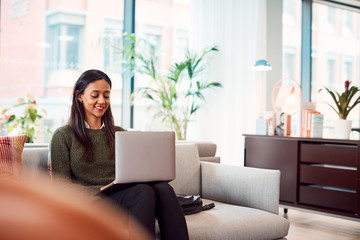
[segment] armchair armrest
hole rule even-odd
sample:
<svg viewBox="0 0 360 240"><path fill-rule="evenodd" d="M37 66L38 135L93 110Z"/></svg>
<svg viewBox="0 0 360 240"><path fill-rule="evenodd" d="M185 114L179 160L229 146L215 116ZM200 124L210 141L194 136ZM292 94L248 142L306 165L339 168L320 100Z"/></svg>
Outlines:
<svg viewBox="0 0 360 240"><path fill-rule="evenodd" d="M280 170L272 170L220 164L216 164L207 162L201 162L202 190L202 197L216 201L260 209L273 213L278 214L280 185Z"/></svg>

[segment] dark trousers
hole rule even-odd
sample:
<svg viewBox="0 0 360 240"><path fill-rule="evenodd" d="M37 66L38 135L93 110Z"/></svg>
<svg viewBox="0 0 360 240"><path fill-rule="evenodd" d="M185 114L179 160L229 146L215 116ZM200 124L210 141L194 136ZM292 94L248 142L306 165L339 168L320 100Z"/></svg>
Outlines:
<svg viewBox="0 0 360 240"><path fill-rule="evenodd" d="M187 227L184 215L181 206L180 206L173 189L167 182L159 182L157 183L142 183L131 186L113 193L108 194L105 198L107 198L127 211L145 227L151 234L155 236L155 217L158 221L161 238L163 240L185 240L189 239Z"/></svg>

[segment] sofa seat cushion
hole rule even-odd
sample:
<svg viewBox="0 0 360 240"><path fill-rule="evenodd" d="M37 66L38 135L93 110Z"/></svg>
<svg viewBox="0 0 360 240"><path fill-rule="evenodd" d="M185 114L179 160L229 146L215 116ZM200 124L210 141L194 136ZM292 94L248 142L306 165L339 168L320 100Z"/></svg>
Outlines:
<svg viewBox="0 0 360 240"><path fill-rule="evenodd" d="M278 215L257 209L232 205L204 199L204 204L215 202L215 207L210 210L191 215L187 215L186 218L190 239L195 240L213 240L217 239L238 240L244 239L248 240L252 239L256 240L267 239L274 239L281 238L287 235L289 227L289 221Z"/></svg>

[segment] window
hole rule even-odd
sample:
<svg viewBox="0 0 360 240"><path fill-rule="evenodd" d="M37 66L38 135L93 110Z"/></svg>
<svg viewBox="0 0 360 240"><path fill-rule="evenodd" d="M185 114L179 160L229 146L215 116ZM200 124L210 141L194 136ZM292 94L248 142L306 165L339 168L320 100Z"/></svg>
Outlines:
<svg viewBox="0 0 360 240"><path fill-rule="evenodd" d="M353 13L349 11L342 11L342 35L345 37L352 37L353 35L353 30L354 24Z"/></svg>
<svg viewBox="0 0 360 240"><path fill-rule="evenodd" d="M283 47L282 60L283 64L282 69L282 78L289 78L293 79L299 83L301 78L300 72L301 62L300 54L301 48L301 0L292 0L290 1L283 1L284 6L282 20L283 24L282 28L283 36L282 38L283 42ZM290 19L289 16L293 16Z"/></svg>
<svg viewBox="0 0 360 240"><path fill-rule="evenodd" d="M136 36L144 38L157 46L158 61L155 66L162 75L166 74L171 66L172 61L180 59L185 56L186 51L182 49L188 43L188 38L190 14L189 1L164 1L142 0L136 0L135 15L135 30ZM134 106L134 129L150 130L163 129L165 125L160 122L159 117L155 119L153 117L157 110L149 107L150 101L142 99L135 99ZM148 86L151 82L151 77L137 74L134 79L134 85L135 89L142 86Z"/></svg>
<svg viewBox="0 0 360 240"><path fill-rule="evenodd" d="M99 44L99 38L107 31L122 30L124 6L124 1L114 0L95 1L86 3L82 1L60 0L38 1L19 0L15 1L1 1L0 63L0 110L15 104L17 99L31 93L48 113L41 123L54 130L67 122L69 115L69 102L73 85L82 72L91 68L96 68L107 72L113 83L111 98L114 117L116 125L121 125L121 113L122 79L118 69L112 70L112 66L116 62L117 57L113 50L104 51ZM50 141L50 136L42 135L37 137L39 142L46 142Z"/></svg>
<svg viewBox="0 0 360 240"><path fill-rule="evenodd" d="M320 6L318 10L316 7L316 11L324 11L324 7L325 9L326 17L326 21L325 25L326 27L326 31L330 33L335 33L336 31L336 26L337 28L336 21L336 10L334 7L326 6L322 6L321 8Z"/></svg>
<svg viewBox="0 0 360 240"><path fill-rule="evenodd" d="M108 18L110 19L105 19L105 25L104 36L108 36L112 38L111 41L106 37L102 40L104 40L104 68L106 72L112 72L116 73L121 74L122 64L122 59L120 51L121 45L122 43L121 38L123 30L123 21L120 19L112 19Z"/></svg>
<svg viewBox="0 0 360 240"><path fill-rule="evenodd" d="M319 84L318 83L319 80L317 76L318 72L317 68L318 64L317 54L316 49L312 49L311 59L312 63L312 69L311 73L312 83L312 89L317 89L319 88L315 86ZM316 93L311 92L312 96Z"/></svg>
<svg viewBox="0 0 360 240"><path fill-rule="evenodd" d="M318 91L321 87L325 86L333 90L340 92L344 92L344 81L348 79L355 85L359 85L358 69L354 67L360 55L360 40L354 30L360 15L359 11L353 11L349 8L341 8L334 5L330 6L319 3L312 3L313 9L312 15L316 22L312 22L313 26L312 31L312 68L311 91L311 99L317 103L317 110L321 112L325 115L324 128L324 137L330 137L333 125L332 121L338 118L335 112L325 103L333 103L329 96L323 91L319 93ZM353 126L358 125L360 113L358 108L352 111L347 119L353 120ZM321 16L327 16L323 19Z"/></svg>
<svg viewBox="0 0 360 240"><path fill-rule="evenodd" d="M184 56L184 54L187 50L189 46L189 31L187 30L178 29L174 29L173 33L172 50L172 57L171 62L175 62L183 60Z"/></svg>
<svg viewBox="0 0 360 240"><path fill-rule="evenodd" d="M48 60L54 65L54 70L75 69L79 69L79 63L80 47L79 43L81 27L72 25L61 24L50 27L48 30L51 37L49 41L52 46L49 58Z"/></svg>
<svg viewBox="0 0 360 240"><path fill-rule="evenodd" d="M287 1L283 1L283 24L291 25L295 25L296 23L297 18L296 13L297 15L297 7L296 0L285 0Z"/></svg>
<svg viewBox="0 0 360 240"><path fill-rule="evenodd" d="M336 56L331 54L329 54L326 60L326 77L322 83L322 85L332 89L336 86Z"/></svg>
<svg viewBox="0 0 360 240"><path fill-rule="evenodd" d="M104 67L105 71L110 72L121 73L122 65L121 67L122 59L121 53L120 50L116 48L121 46L111 46L104 48ZM121 31L116 30L112 29L106 29L104 33L104 34L113 35L115 39L113 41L116 43L121 44ZM111 43L105 43L107 45Z"/></svg>
<svg viewBox="0 0 360 240"><path fill-rule="evenodd" d="M345 56L343 57L342 66L342 79L347 80L347 79L352 80L354 75L353 72L353 60L352 56Z"/></svg>
<svg viewBox="0 0 360 240"><path fill-rule="evenodd" d="M287 78L296 79L296 71L295 73L296 67L296 58L295 49L287 48L284 49L283 64L283 78Z"/></svg>

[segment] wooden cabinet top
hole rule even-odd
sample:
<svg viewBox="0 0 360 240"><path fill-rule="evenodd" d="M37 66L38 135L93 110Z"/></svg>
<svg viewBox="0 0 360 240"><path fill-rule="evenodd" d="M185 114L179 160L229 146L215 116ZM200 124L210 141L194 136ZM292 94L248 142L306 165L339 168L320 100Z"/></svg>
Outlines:
<svg viewBox="0 0 360 240"><path fill-rule="evenodd" d="M309 138L303 137L283 136L275 136L263 135L247 134L243 134L244 137L257 138L262 138L271 139L282 140L293 141L310 142L327 143L350 144L354 144L358 145L360 144L360 140L349 140L341 139L321 138Z"/></svg>

